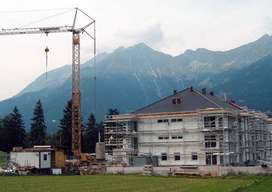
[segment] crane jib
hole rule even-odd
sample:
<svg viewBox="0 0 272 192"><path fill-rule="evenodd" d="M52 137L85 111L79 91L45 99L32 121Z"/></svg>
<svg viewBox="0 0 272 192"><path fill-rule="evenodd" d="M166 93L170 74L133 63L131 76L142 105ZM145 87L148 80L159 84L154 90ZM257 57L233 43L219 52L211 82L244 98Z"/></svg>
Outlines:
<svg viewBox="0 0 272 192"><path fill-rule="evenodd" d="M46 27L28 28L2 28L0 31L0 35L5 35L28 34L35 34L52 33L70 32L72 32L76 30L71 26L58 26L54 27ZM77 31L81 31L81 29L77 29Z"/></svg>

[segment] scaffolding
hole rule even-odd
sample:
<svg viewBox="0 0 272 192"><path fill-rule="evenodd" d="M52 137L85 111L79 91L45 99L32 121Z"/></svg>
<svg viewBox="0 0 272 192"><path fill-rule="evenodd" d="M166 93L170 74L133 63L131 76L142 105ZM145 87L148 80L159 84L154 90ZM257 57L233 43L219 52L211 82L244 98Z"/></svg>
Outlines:
<svg viewBox="0 0 272 192"><path fill-rule="evenodd" d="M114 116L107 116L107 121L104 122L104 126L105 132L104 139L106 147L106 153L110 154L112 155L114 149L127 151L131 151L131 154L134 155L137 153L137 135L136 137L137 126L136 122L131 119L123 119L117 120L112 117Z"/></svg>
<svg viewBox="0 0 272 192"><path fill-rule="evenodd" d="M156 149L163 146L166 151L161 151L161 154L167 153L167 159L174 159L179 155L183 162L193 158L193 155L196 151L198 162L202 162L202 165L235 165L256 164L258 160L266 160L271 154L271 134L268 130L266 124L267 117L263 114L254 112L233 110L217 109L205 109L189 114L184 113L147 115L141 117L140 115L136 116L121 115L106 117L105 126L105 136L106 150L109 154L113 154L113 150L126 151L130 152L122 155L150 156L155 154ZM140 128L139 122L144 123L146 128ZM138 148L145 148L149 151L142 152ZM179 148L180 151L173 151L173 148ZM199 150L189 152L193 148ZM173 123L179 125L173 127ZM145 140L138 138L145 138L150 138ZM191 128L190 125L197 125Z"/></svg>

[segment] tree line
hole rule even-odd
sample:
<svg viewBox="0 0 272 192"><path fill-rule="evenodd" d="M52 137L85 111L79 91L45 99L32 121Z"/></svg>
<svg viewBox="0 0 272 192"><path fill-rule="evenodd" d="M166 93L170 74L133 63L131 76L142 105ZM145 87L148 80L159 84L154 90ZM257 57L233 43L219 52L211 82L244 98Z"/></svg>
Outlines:
<svg viewBox="0 0 272 192"><path fill-rule="evenodd" d="M11 151L13 147L31 147L35 145L50 145L64 149L68 156L72 155L71 146L72 135L71 130L71 120L72 112L71 108L72 104L71 101L68 101L63 111L63 116L60 120L58 126L58 130L54 133L47 133L47 128L45 120L43 107L40 99L36 104L33 111L33 116L31 120L30 130L28 133L25 129L25 125L22 116L17 107L15 107L11 113L0 119L0 151L4 151L7 152ZM87 122L82 124L82 152L87 153L95 153L95 145L98 140L98 135L101 135L101 141L103 141L104 136L104 130L102 122L97 123L95 117L93 113L91 113L88 118ZM117 109L110 109L108 114L117 114L119 113Z"/></svg>

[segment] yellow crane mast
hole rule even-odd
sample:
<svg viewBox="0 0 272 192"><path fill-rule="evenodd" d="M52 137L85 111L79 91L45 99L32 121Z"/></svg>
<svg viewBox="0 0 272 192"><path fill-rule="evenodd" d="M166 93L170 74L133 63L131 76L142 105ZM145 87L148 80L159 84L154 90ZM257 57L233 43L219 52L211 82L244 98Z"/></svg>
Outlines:
<svg viewBox="0 0 272 192"><path fill-rule="evenodd" d="M80 159L81 151L81 131L80 98L80 35L84 33L88 35L93 40L94 44L94 55L95 57L96 45L96 31L95 20L79 8L74 8L75 12L73 20L73 24L70 26L65 26L41 27L19 28L4 28L0 29L0 36L7 35L11 35L34 34L44 34L48 35L50 33L64 33L68 32L72 33L72 127L72 150L74 158ZM76 28L77 16L79 12L84 15L89 19L88 23L82 27ZM91 34L85 30L91 26L93 26L93 34ZM47 54L50 50L46 47L45 51L46 53L46 61L47 59ZM46 63L47 66L47 60Z"/></svg>

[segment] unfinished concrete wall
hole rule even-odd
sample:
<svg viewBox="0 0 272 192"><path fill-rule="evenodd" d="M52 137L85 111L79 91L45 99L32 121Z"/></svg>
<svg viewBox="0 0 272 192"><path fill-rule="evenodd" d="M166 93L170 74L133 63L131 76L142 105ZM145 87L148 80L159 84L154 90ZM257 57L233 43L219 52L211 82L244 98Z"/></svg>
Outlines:
<svg viewBox="0 0 272 192"><path fill-rule="evenodd" d="M198 117L164 116L158 118L138 120L138 155L146 155L151 154L159 157L159 165L182 165L180 164L189 165L198 165L204 163L203 156L201 153L202 144L203 136L199 129L198 125ZM193 154L197 156L196 160L191 158ZM162 158L166 155L166 159Z"/></svg>
<svg viewBox="0 0 272 192"><path fill-rule="evenodd" d="M264 168L260 166L246 167L219 166L200 166L195 169L187 169L182 167L176 166L165 166L163 167L153 167L153 175L159 175L163 176L174 175L183 175L181 174L189 175L191 174L203 176L222 176L230 174L250 174L254 175L261 174L267 174L271 175L272 173L272 167ZM144 167L107 167L107 171L106 172L110 174L142 174L144 171Z"/></svg>

